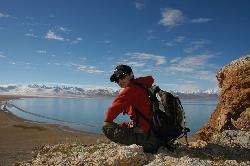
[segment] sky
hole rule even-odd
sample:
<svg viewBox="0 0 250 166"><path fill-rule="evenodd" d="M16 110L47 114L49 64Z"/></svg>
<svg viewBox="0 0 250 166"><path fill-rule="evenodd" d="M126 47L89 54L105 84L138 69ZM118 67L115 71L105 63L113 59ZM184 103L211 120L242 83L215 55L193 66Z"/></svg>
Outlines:
<svg viewBox="0 0 250 166"><path fill-rule="evenodd" d="M166 90L183 91L187 92L217 88L216 74L219 69L230 62L243 56L250 52L250 14L249 10L250 0L118 0L0 0L0 85L15 84L35 84L58 85L67 85L87 87L119 87L108 80L117 64L126 64L131 66L136 77L152 75L156 84Z"/></svg>

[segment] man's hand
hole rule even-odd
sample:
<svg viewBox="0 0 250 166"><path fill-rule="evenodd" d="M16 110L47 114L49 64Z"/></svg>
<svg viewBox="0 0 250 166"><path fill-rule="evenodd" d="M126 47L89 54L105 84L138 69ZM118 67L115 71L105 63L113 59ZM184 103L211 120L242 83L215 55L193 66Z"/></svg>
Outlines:
<svg viewBox="0 0 250 166"><path fill-rule="evenodd" d="M128 126L129 128L133 128L135 124L133 120L131 120L128 122Z"/></svg>

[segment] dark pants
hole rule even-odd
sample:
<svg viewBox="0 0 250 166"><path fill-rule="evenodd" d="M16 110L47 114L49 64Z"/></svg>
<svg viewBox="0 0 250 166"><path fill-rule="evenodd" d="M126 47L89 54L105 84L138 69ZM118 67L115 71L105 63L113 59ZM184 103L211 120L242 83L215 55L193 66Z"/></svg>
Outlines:
<svg viewBox="0 0 250 166"><path fill-rule="evenodd" d="M143 147L143 151L149 153L156 153L159 146L159 142L153 133L146 134L142 133L137 133L133 132L133 129L129 128L121 127L117 125L113 124L109 124L104 127L103 128L103 132L106 136L108 138L112 141L116 142L117 143L128 145L135 144L139 145Z"/></svg>

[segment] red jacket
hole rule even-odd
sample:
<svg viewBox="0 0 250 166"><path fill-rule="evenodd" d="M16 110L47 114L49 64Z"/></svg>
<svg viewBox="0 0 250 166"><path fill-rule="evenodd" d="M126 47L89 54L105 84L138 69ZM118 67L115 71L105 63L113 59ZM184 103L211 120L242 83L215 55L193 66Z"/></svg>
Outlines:
<svg viewBox="0 0 250 166"><path fill-rule="evenodd" d="M146 91L142 88L138 86L133 84L132 82L136 82L144 85L148 87L151 87L154 81L154 79L150 76L146 76L148 77L141 77L134 80L125 88L120 92L120 93L115 99L112 104L108 109L106 113L105 120L103 121L113 123L113 121L120 113L124 112L132 117L132 119L136 120L136 118L138 118L139 123L137 127L140 127L145 133L149 133L150 126L147 121L146 121L140 116L136 117L135 111L132 108L132 106L136 108L136 109L140 111L149 119L151 118L153 114L150 109L151 109L150 101ZM127 127L127 123L122 123L121 126L126 127Z"/></svg>

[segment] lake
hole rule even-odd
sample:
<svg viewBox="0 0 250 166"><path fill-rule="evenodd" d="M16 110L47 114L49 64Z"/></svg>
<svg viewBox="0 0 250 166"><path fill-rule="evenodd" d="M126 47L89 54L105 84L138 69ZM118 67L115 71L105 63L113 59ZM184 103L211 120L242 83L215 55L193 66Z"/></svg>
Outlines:
<svg viewBox="0 0 250 166"><path fill-rule="evenodd" d="M71 128L82 131L86 131L96 133L101 133L101 127L104 117L105 113L107 109L111 104L113 100L112 98L91 98L87 99L71 98L25 98L23 99L14 100L10 103L12 103L23 110L21 111L14 107L8 107L9 110L15 114L25 119L35 121L41 123L57 124L70 127ZM211 114L214 110L216 106L216 99L212 100L198 99L181 100L181 101L185 111L186 115L187 126L191 129L191 136L207 122ZM119 122L128 120L130 117L120 114L115 122L119 123ZM24 112L23 111L27 111L30 113Z"/></svg>

